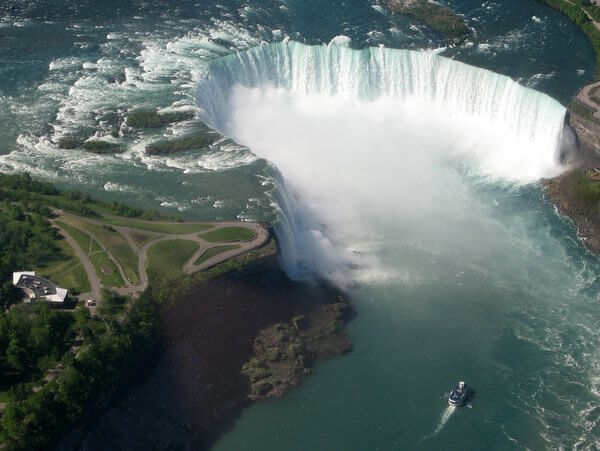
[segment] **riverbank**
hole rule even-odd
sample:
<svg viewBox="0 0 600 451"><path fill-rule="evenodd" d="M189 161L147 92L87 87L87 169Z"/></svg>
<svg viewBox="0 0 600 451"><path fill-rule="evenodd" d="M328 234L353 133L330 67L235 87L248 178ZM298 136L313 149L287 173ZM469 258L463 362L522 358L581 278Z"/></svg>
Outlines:
<svg viewBox="0 0 600 451"><path fill-rule="evenodd" d="M349 351L350 344L343 334L344 324L351 316L351 307L341 299L338 291L330 287L291 282L279 266L275 248L271 243L260 257L247 266L195 286L166 312L161 322L155 359L143 370L137 372L139 378L94 421L87 426L79 441L66 440L62 449L102 450L107 449L208 449L221 434L232 426L234 420L253 399L282 395L311 372L315 361ZM279 382L270 381L271 389L257 397L253 391L257 381L248 372L248 362L255 363L266 371L269 366L272 373L262 379L275 377L274 365L278 368ZM305 335L312 335L309 343L299 343L307 340ZM285 343L285 354L277 347ZM269 343L265 348L259 343ZM299 361L303 364L288 364Z"/></svg>
<svg viewBox="0 0 600 451"><path fill-rule="evenodd" d="M571 168L566 172L551 179L543 179L541 183L549 199L555 206L560 214L570 218L577 228L579 236L585 246L596 253L600 253L600 179L596 170L600 165L600 82L596 81L582 87L569 103L566 123L571 127L577 137L573 145L577 151L569 154L564 162ZM573 21L585 33L593 47L596 55L596 79L600 78L600 7L593 5L583 5L581 0L537 0L562 12Z"/></svg>
<svg viewBox="0 0 600 451"><path fill-rule="evenodd" d="M600 18L600 7L591 4L586 6L582 5L582 0L537 0L540 2L560 11L572 20L582 31L588 38L594 49L596 56L596 79L600 78L600 24L598 21Z"/></svg>

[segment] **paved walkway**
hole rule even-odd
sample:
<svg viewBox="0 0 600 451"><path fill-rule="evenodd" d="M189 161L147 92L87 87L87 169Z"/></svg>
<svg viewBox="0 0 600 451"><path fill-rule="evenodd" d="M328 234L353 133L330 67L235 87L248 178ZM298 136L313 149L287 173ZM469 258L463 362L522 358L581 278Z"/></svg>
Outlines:
<svg viewBox="0 0 600 451"><path fill-rule="evenodd" d="M138 258L138 274L141 282L136 285L132 284L126 276L120 263L102 242L92 233L88 231L81 231L98 242L102 249L116 265L126 285L122 287L114 287L110 289L121 295L130 295L137 296L148 287L148 275L146 270L149 248L158 242L179 239L191 241L198 244L198 249L184 265L182 269L182 273L189 274L206 269L248 251L264 245L269 240L269 233L263 225L252 222L224 221L222 222L188 222L184 224L195 224L212 225L213 227L204 231L182 234L171 234L155 232L133 227L110 225L124 238ZM82 217L56 210L58 218L52 221L73 248L86 269L92 290L88 297L96 299L98 306L101 301L100 292L102 284L88 256L83 251L74 239L69 236L55 221L62 220L68 223L69 219L103 226L107 223L90 218ZM227 227L240 227L250 229L256 234L252 240L242 241L233 241L212 243L200 238L201 234ZM198 265L193 263L211 248L237 244L238 248L217 254ZM133 233L140 233L155 236L140 248L130 235ZM184 223L170 223L160 222L164 224L171 224L175 225Z"/></svg>
<svg viewBox="0 0 600 451"><path fill-rule="evenodd" d="M597 119L600 119L600 105L595 101L591 95L591 91L595 88L600 87L600 81L597 81L583 87L577 95L577 99L588 106L594 110L593 116Z"/></svg>
<svg viewBox="0 0 600 451"><path fill-rule="evenodd" d="M62 235L80 260L86 272L90 285L90 292L81 294L80 297L83 299L95 299L98 303L101 299L101 289L102 283L97 275L94 267L87 255L81 248L77 242L63 229L58 225L54 219L49 220L54 227L58 229L60 234ZM97 306L90 306L90 312L95 315Z"/></svg>

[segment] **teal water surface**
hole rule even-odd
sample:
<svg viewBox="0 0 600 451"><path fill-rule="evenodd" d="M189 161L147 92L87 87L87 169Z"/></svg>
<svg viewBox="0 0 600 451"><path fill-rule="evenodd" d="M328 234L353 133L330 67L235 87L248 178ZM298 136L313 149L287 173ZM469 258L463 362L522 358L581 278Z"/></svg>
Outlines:
<svg viewBox="0 0 600 451"><path fill-rule="evenodd" d="M347 329L355 348L351 353L316 365L315 374L284 397L252 404L214 449L495 449L600 448L599 260L584 249L570 223L556 214L538 186L467 175L469 168L452 171L467 189L440 199L458 198L462 214L437 216L435 211L406 211L404 220L386 207L372 215L374 226L362 232L370 239L377 238L379 247L364 249L366 240L350 243L368 257L370 251L393 276L350 281L346 288L358 314ZM217 58L270 42L292 40L308 44L327 44L335 40L356 49L381 46L408 49L441 49L445 39L410 18L392 15L376 1L224 0L218 3L190 1L40 1L24 2L12 0L0 4L0 172L27 171L62 187L88 190L95 197L118 200L190 218L276 220L274 168L250 149L226 137L208 149L198 149L171 157L148 157L142 148L153 139L186 133L199 127L199 119L158 131L132 132L120 127L114 134L106 114L122 117L126 111L137 107L198 110L195 91L200 74ZM463 47L441 51L443 55L511 77L519 83L548 94L565 105L580 86L593 78L594 54L584 35L566 17L534 0L453 0L446 2L466 17L475 32ZM57 142L69 133L86 133L117 141L126 151L117 156L96 156L77 149L60 149ZM463 377L476 388L476 395L465 408L449 410L445 397L452 386ZM426 227L411 227L416 212L428 219ZM368 192L369 181L356 176L354 184ZM406 174L420 173L421 167L404 167ZM400 190L386 193L391 199L400 195ZM458 139L452 146L459 148L466 143ZM330 172L331 181L341 176Z"/></svg>

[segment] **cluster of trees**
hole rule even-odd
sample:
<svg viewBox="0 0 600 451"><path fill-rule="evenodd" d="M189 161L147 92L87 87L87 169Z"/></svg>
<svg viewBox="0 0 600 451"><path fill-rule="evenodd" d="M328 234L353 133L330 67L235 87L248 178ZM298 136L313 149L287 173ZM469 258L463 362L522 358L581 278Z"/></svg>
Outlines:
<svg viewBox="0 0 600 451"><path fill-rule="evenodd" d="M42 373L59 361L74 339L76 331L72 326L76 323L72 314L50 309L47 305L39 303L32 306L24 305L13 308L6 312L0 313L0 373L5 381L28 381L32 379L32 375Z"/></svg>
<svg viewBox="0 0 600 451"><path fill-rule="evenodd" d="M36 211L34 206L25 210L21 205L10 202L0 201L0 310L3 310L16 300L18 292L12 285L12 271L27 269L56 259L57 251L54 243L57 238L56 232L44 218L48 213L45 208L40 207Z"/></svg>
<svg viewBox="0 0 600 451"><path fill-rule="evenodd" d="M266 255L273 255L276 249L272 245L249 252L205 271L184 279L174 280L153 279L152 284L131 306L122 322L109 321L109 332L98 338L86 338L76 357L68 352L63 355L62 361L64 368L57 380L46 385L38 392L23 390L10 401L0 422L0 442L4 442L9 449L50 449L59 442L61 438L76 426L84 422L88 413L95 409L101 410L121 381L129 375L154 350L159 332L161 313L186 294L192 285L221 276L232 270L241 270L256 259ZM88 310L78 311L74 326L86 337L86 318L78 319L78 315ZM119 299L113 299L113 303L119 303Z"/></svg>
<svg viewBox="0 0 600 451"><path fill-rule="evenodd" d="M197 132L169 139L156 141L149 144L145 147L146 153L150 155L162 155L189 150L202 149L207 147L215 141L215 138L207 132Z"/></svg>
<svg viewBox="0 0 600 451"><path fill-rule="evenodd" d="M388 2L393 10L405 14L411 14L421 22L427 24L437 31L443 34L455 43L460 43L468 36L469 30L464 20L448 7L426 0L417 0L409 4L404 4L401 2Z"/></svg>
<svg viewBox="0 0 600 451"><path fill-rule="evenodd" d="M103 323L91 318L87 309L80 308L71 313L54 310L43 304L17 306L5 311L0 307L0 391L10 386L10 398L0 422L0 442L8 449L50 449L75 426L84 422L87 414L107 400L122 378L153 350L158 335L161 312L185 294L191 284L216 277L232 269L239 269L256 257L251 252L204 272L182 280L166 281L156 280L127 311L122 321L108 320L108 332ZM89 215L111 212L124 216L148 218L156 217L158 213L146 212L117 203L103 203L92 200L88 195L76 191L60 192L49 184L33 180L28 174L0 175L0 277L8 282L0 287L0 300L6 307L15 296L11 274L15 268L21 269L39 265L57 256L54 243L58 236L47 220L51 212L48 205L76 212L87 211ZM60 361L64 367L55 380L43 386L40 378L46 371ZM123 298L112 296L102 308L109 314L123 309ZM75 354L70 349L77 337L82 339L82 345Z"/></svg>
<svg viewBox="0 0 600 451"><path fill-rule="evenodd" d="M122 377L145 356L152 350L157 337L160 314L161 310L167 299L171 299L172 289L160 288L147 290L132 306L125 321L120 324L115 321L110 321L110 331L96 340L87 340L76 356L68 352L62 357L63 369L56 381L47 384L38 392L27 391L19 397L14 397L9 403L0 422L0 440L7 444L8 449L26 449L30 450L49 449L76 425L82 423L87 412L94 407L103 396L107 399Z"/></svg>
<svg viewBox="0 0 600 451"><path fill-rule="evenodd" d="M50 213L49 206L80 215L90 217L98 217L105 213L134 218L153 219L162 218L158 211L147 211L129 206L116 201L110 202L102 202L91 198L88 194L77 190L67 191L60 191L51 184L33 179L27 172L22 174L0 174L0 202L7 203L19 203L25 206L27 210L36 210L43 211L46 217Z"/></svg>

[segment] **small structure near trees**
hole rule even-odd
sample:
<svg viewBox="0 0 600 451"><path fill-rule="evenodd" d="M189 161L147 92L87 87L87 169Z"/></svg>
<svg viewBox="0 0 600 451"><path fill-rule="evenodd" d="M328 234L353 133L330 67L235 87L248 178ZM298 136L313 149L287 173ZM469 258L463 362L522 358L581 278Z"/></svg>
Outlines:
<svg viewBox="0 0 600 451"><path fill-rule="evenodd" d="M49 302L56 305L59 304L63 304L66 298L68 290L57 286L53 282L38 276L36 276L35 271L22 271L13 273L13 285L21 290L27 295L29 302L36 300L41 300Z"/></svg>

